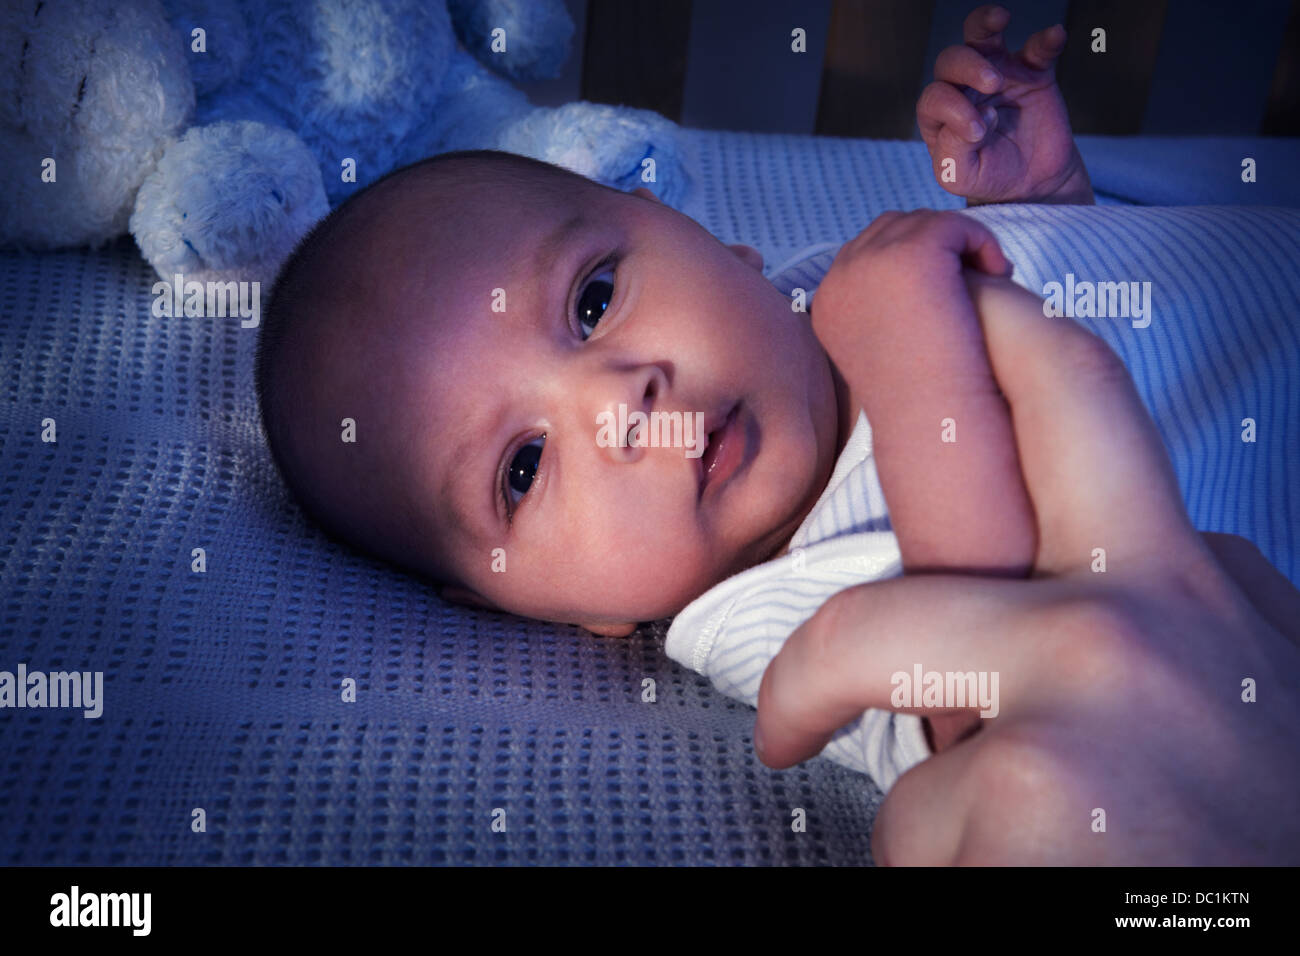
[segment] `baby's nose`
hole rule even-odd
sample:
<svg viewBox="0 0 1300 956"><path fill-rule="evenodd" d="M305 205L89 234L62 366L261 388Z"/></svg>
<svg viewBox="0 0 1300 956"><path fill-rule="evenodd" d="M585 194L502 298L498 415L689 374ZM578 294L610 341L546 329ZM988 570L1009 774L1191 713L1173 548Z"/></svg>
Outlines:
<svg viewBox="0 0 1300 956"><path fill-rule="evenodd" d="M640 460L651 443L651 427L655 407L664 392L667 377L657 365L649 364L610 372L591 384L600 390L594 392L603 399L600 411L596 416L596 445L617 463L633 463Z"/></svg>
<svg viewBox="0 0 1300 956"><path fill-rule="evenodd" d="M596 444L600 450L616 463L634 463L643 457L649 441L650 414L640 407L631 408L623 401L615 407L606 409L596 416L597 421Z"/></svg>

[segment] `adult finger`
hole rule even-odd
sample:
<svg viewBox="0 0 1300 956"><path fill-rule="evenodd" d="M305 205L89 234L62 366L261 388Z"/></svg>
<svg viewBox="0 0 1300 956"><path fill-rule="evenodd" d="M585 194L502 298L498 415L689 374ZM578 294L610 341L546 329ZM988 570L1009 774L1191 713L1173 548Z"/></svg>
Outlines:
<svg viewBox="0 0 1300 956"><path fill-rule="evenodd" d="M1037 691L1027 677L1029 661L1045 641L1055 641L1063 634L1061 627L1048 627L1039 632L1025 623L1041 619L1036 612L1060 600L1063 585L1054 581L1015 581L935 574L906 577L852 587L834 595L789 637L763 674L757 701L756 737L761 741L760 759L769 766L782 769L820 753L837 730L855 720L866 708L886 709L928 716L966 711L983 712L990 720L1034 703ZM918 668L923 676L929 672L983 675L990 702L924 699L915 679ZM819 689L814 696L805 691L811 686Z"/></svg>
<svg viewBox="0 0 1300 956"><path fill-rule="evenodd" d="M982 53L968 46L953 46L945 49L938 55L935 65L935 80L959 86L966 86L988 95L996 93L1003 85L1003 76Z"/></svg>
<svg viewBox="0 0 1300 956"><path fill-rule="evenodd" d="M1058 24L1031 35L1020 54L1021 60L1030 67L1037 70L1053 69L1056 60L1064 49L1066 42L1066 30Z"/></svg>
<svg viewBox="0 0 1300 956"><path fill-rule="evenodd" d="M1039 573L1057 573L1090 565L1098 547L1107 551L1111 567L1129 557L1152 554L1163 564L1178 559L1180 547L1201 547L1188 520L1166 450L1122 363L1103 341L1064 317L1045 317L1042 299L1007 282L994 284L977 276L971 278L995 377L1010 406L1022 470L1038 521L1040 550L1034 565Z"/></svg>
<svg viewBox="0 0 1300 956"><path fill-rule="evenodd" d="M1002 33L1011 19L1009 11L999 5L985 5L978 8L968 15L963 25L963 41L987 57L1006 51Z"/></svg>

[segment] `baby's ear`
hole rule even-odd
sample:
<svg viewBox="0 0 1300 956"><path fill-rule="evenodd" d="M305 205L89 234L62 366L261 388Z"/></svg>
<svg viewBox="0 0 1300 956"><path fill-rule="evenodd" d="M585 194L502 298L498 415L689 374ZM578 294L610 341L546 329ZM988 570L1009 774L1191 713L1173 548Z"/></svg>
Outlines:
<svg viewBox="0 0 1300 956"><path fill-rule="evenodd" d="M742 260L760 272L762 271L764 265L764 261L761 253L754 247L744 244L732 244L727 247Z"/></svg>
<svg viewBox="0 0 1300 956"><path fill-rule="evenodd" d="M635 631L636 627L635 622L625 624L588 624L580 625L594 635L605 637L627 637Z"/></svg>
<svg viewBox="0 0 1300 956"><path fill-rule="evenodd" d="M637 196L651 200L655 202L662 202L657 195L656 195L646 187L639 187L631 191L631 194Z"/></svg>

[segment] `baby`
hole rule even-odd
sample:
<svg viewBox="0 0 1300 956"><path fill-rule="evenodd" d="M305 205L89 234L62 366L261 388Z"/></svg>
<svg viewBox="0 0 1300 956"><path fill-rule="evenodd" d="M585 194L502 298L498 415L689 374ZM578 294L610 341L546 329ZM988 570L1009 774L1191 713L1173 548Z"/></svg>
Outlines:
<svg viewBox="0 0 1300 956"><path fill-rule="evenodd" d="M784 554L821 501L847 448L872 448L893 526L921 529L902 561L908 572L944 567L1022 574L1033 559L1037 532L1019 471L1008 411L993 378L978 321L992 309L1041 309L1041 302L1004 278L1011 270L986 228L955 213L885 214L839 252L807 317L762 274L762 256L748 245L727 246L643 188L624 194L554 166L500 152L442 154L390 174L348 200L317 225L282 268L266 309L255 374L267 440L283 477L308 513L336 537L433 579L446 599L619 636L678 613L721 582ZM938 174L949 159L957 177L944 185L973 201L1091 202L1091 194L1050 69L1065 40L1059 27L1035 35L1018 55L1001 48L1006 11L982 7L966 23L966 45L945 50L917 111ZM636 414L673 413L701 424L702 441L663 448L636 432L610 442L608 424ZM939 422L960 417L962 442L940 445ZM925 726L927 747L950 731Z"/></svg>

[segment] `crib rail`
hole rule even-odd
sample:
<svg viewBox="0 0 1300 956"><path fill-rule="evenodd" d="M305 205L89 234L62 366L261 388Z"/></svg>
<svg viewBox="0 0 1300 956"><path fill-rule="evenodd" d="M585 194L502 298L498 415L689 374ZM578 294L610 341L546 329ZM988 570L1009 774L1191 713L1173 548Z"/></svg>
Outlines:
<svg viewBox="0 0 1300 956"><path fill-rule="evenodd" d="M776 0L590 0L573 4L586 19L580 77L581 98L651 109L686 125L855 137L914 138L914 103L932 71L938 49L960 40L961 22L975 0L806 0L797 4ZM1071 38L1057 71L1076 134L1300 135L1300 0L1238 0L1232 4L1192 0L1043 0L1029 4L1005 0L1014 14L1009 39L1016 40L1018 30L1063 21ZM807 31L807 53L801 58L789 57L792 24ZM1106 52L1093 51L1093 30L1105 29Z"/></svg>

